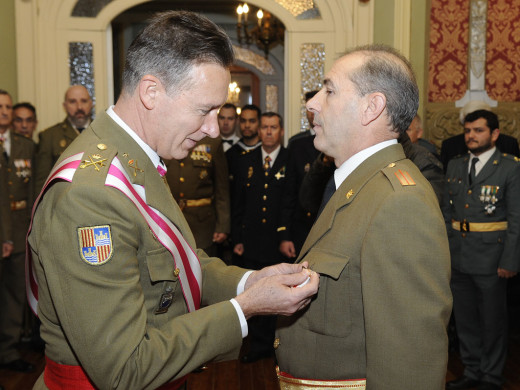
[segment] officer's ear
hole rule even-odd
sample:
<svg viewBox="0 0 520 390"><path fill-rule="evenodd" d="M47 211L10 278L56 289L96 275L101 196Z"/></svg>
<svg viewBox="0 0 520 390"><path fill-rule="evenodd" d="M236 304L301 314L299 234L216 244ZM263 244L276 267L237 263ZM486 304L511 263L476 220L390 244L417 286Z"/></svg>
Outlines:
<svg viewBox="0 0 520 390"><path fill-rule="evenodd" d="M497 140L499 136L500 132L500 131L498 128L491 131L491 139L494 144Z"/></svg>
<svg viewBox="0 0 520 390"><path fill-rule="evenodd" d="M361 121L362 125L366 126L380 117L386 107L386 97L383 93L379 92L374 92L364 96L361 100L362 109L361 114Z"/></svg>
<svg viewBox="0 0 520 390"><path fill-rule="evenodd" d="M141 78L138 88L140 100L146 109L151 110L155 108L157 104L157 99L159 90L162 86L159 80L155 76L151 75L146 75Z"/></svg>

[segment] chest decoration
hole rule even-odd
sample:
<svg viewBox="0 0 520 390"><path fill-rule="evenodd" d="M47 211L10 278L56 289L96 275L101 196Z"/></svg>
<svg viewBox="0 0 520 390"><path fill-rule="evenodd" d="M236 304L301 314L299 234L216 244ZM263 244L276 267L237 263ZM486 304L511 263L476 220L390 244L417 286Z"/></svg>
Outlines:
<svg viewBox="0 0 520 390"><path fill-rule="evenodd" d="M484 207L486 214L491 215L493 214L496 208L496 203L498 200L497 195L500 187L498 186L485 185L481 187L480 195L479 197L480 201L484 204Z"/></svg>
<svg viewBox="0 0 520 390"><path fill-rule="evenodd" d="M67 141L65 139L61 139L59 142L59 146L62 148L65 148L67 145Z"/></svg>
<svg viewBox="0 0 520 390"><path fill-rule="evenodd" d="M92 166L94 167L96 171L100 171L100 169L98 168L105 166L105 161L107 161L107 159L102 159L100 155L96 154L93 155L89 155L88 157L89 158L81 162L80 168L83 169Z"/></svg>
<svg viewBox="0 0 520 390"><path fill-rule="evenodd" d="M104 264L110 260L113 254L113 249L110 225L101 225L99 226L85 227L77 229L78 235L80 254L81 257L87 264L95 266Z"/></svg>
<svg viewBox="0 0 520 390"><path fill-rule="evenodd" d="M195 161L204 161L210 164L212 160L211 147L209 144L200 144L202 145L197 145L193 150L190 155L190 158Z"/></svg>
<svg viewBox="0 0 520 390"><path fill-rule="evenodd" d="M253 168L251 165L248 169L248 173L247 176L249 180L253 175Z"/></svg>
<svg viewBox="0 0 520 390"><path fill-rule="evenodd" d="M167 287L163 294L161 295L158 306L154 313L155 314L162 314L167 312L172 303L174 294L173 291L172 287Z"/></svg>
<svg viewBox="0 0 520 390"><path fill-rule="evenodd" d="M29 159L16 159L15 158L14 163L16 170L16 174L18 178L22 178L27 179L31 177L31 160Z"/></svg>
<svg viewBox="0 0 520 390"><path fill-rule="evenodd" d="M285 166L284 166L274 175L277 180L279 180L283 178L285 178Z"/></svg>
<svg viewBox="0 0 520 390"><path fill-rule="evenodd" d="M204 169L199 173L199 177L201 181L202 180L205 179L208 175L208 171L205 169Z"/></svg>
<svg viewBox="0 0 520 390"><path fill-rule="evenodd" d="M304 172L307 173L309 172L310 168L310 163L306 163L304 167Z"/></svg>

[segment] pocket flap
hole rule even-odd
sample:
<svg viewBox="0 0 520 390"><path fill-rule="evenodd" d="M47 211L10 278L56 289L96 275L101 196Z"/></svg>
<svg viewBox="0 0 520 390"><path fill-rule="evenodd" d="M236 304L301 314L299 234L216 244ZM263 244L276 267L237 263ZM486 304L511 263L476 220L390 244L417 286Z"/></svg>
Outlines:
<svg viewBox="0 0 520 390"><path fill-rule="evenodd" d="M155 250L148 253L146 257L147 266L151 282L164 281L166 280L171 281L175 281L178 279L174 274L175 266L174 261L169 251L165 248L160 248L162 249Z"/></svg>
<svg viewBox="0 0 520 390"><path fill-rule="evenodd" d="M343 270L349 262L349 257L343 254L337 253L320 248L315 247L310 250L302 260L303 261L308 261L310 269L322 274L326 275L336 280L339 278Z"/></svg>

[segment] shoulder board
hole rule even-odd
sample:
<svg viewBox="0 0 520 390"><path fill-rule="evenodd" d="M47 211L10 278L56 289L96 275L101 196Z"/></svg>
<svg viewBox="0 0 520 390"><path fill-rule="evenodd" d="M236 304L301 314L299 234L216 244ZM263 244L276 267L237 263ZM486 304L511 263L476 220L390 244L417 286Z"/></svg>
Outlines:
<svg viewBox="0 0 520 390"><path fill-rule="evenodd" d="M383 174L388 178L395 190L405 187L413 186L417 185L414 179L407 170L403 166L402 168L398 167L396 163L391 163L382 169Z"/></svg>
<svg viewBox="0 0 520 390"><path fill-rule="evenodd" d="M520 162L520 158L519 158L516 156L510 154L504 153L502 153L502 157L505 159L517 162Z"/></svg>

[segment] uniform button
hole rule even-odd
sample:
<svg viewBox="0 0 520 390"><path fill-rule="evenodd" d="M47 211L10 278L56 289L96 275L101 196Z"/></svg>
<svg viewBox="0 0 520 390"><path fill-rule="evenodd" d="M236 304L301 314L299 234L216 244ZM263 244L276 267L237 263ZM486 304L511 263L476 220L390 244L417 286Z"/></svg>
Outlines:
<svg viewBox="0 0 520 390"><path fill-rule="evenodd" d="M462 233L461 235L464 239L466 237L466 233Z"/></svg>
<svg viewBox="0 0 520 390"><path fill-rule="evenodd" d="M182 161L180 164L180 167L184 167L184 163Z"/></svg>
<svg viewBox="0 0 520 390"><path fill-rule="evenodd" d="M266 210L266 207L263 207L262 210L264 212L266 212L267 208Z"/></svg>
<svg viewBox="0 0 520 390"><path fill-rule="evenodd" d="M498 242L501 243L502 243L502 238L498 238Z"/></svg>
<svg viewBox="0 0 520 390"><path fill-rule="evenodd" d="M465 204L465 206L464 206L466 209L469 208L469 204Z"/></svg>
<svg viewBox="0 0 520 390"><path fill-rule="evenodd" d="M8 168L7 171L10 172L12 171L11 168Z"/></svg>
<svg viewBox="0 0 520 390"><path fill-rule="evenodd" d="M262 223L266 224L265 223L267 222L265 218L263 218L262 221Z"/></svg>
<svg viewBox="0 0 520 390"><path fill-rule="evenodd" d="M186 180L182 177L179 178L181 179L179 179L181 183L184 183L185 181Z"/></svg>
<svg viewBox="0 0 520 390"><path fill-rule="evenodd" d="M268 188L268 184L266 183L264 186L265 190L266 189Z"/></svg>
<svg viewBox="0 0 520 390"><path fill-rule="evenodd" d="M274 349L277 349L278 348L280 344L280 340L279 338L275 338L273 345Z"/></svg>
<svg viewBox="0 0 520 390"><path fill-rule="evenodd" d="M8 185L12 185L14 183L12 181L8 181Z"/></svg>
<svg viewBox="0 0 520 390"><path fill-rule="evenodd" d="M14 199L14 195L10 195L9 197L10 199Z"/></svg>
<svg viewBox="0 0 520 390"><path fill-rule="evenodd" d="M470 188L467 193L470 195L471 193L472 195L472 191Z"/></svg>
<svg viewBox="0 0 520 390"><path fill-rule="evenodd" d="M311 212L307 212L307 217L311 217Z"/></svg>
<svg viewBox="0 0 520 390"><path fill-rule="evenodd" d="M184 193L180 192L182 193L179 193L179 195L182 199L184 197Z"/></svg>
<svg viewBox="0 0 520 390"><path fill-rule="evenodd" d="M266 200L267 198L267 197L265 194L263 197L264 202Z"/></svg>
<svg viewBox="0 0 520 390"><path fill-rule="evenodd" d="M177 268L176 268L173 273L175 277L178 277L179 273L180 275L180 270Z"/></svg>
<svg viewBox="0 0 520 390"><path fill-rule="evenodd" d="M249 187L250 187L250 183L247 183L246 186Z"/></svg>

